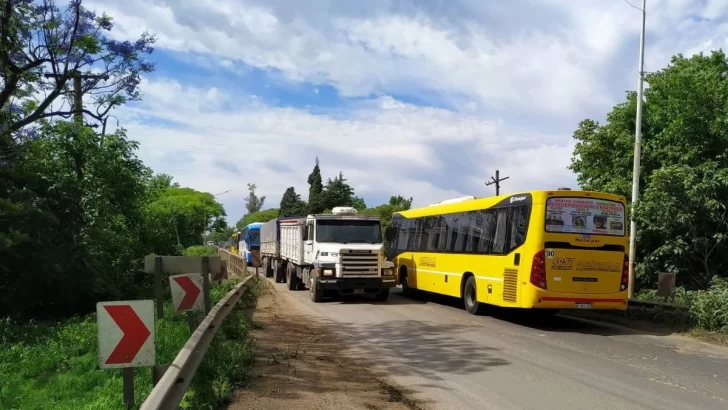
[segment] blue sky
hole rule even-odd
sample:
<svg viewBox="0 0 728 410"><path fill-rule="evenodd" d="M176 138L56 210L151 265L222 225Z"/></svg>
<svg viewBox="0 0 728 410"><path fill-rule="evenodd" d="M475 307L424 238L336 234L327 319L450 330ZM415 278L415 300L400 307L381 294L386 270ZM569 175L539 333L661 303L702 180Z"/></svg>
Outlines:
<svg viewBox="0 0 728 410"><path fill-rule="evenodd" d="M143 101L120 109L115 114L134 140L141 142L140 157L156 171L169 173L181 184L212 193L232 191L217 198L225 205L231 224L243 215L247 182L256 184L268 207L277 206L285 189L291 185L306 198L306 179L318 155L325 178L336 176L340 170L371 207L385 201L391 195L413 196L416 206L462 195L491 196L494 189L483 184L497 170L511 178L503 183L503 192L576 185L575 176L567 169L573 149L572 133L583 118L602 120L612 106L622 101L627 90L636 88L640 14L623 0L524 0L502 1L460 0L308 0L304 2L281 0L85 0L88 8L109 13L116 23L111 35L123 39L138 37L145 29L159 36L153 59L158 69L142 81ZM646 71L658 71L676 53L690 54L728 47L728 3L724 0L648 0Z"/></svg>

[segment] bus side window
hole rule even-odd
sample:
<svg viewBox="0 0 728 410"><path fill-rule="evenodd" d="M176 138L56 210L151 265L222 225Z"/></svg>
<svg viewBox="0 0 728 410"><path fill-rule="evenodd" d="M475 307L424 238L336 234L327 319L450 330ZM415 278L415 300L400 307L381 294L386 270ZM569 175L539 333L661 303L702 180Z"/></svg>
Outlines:
<svg viewBox="0 0 728 410"><path fill-rule="evenodd" d="M497 220L495 232L493 236L493 243L492 254L503 254L506 249L506 241L508 228L509 210L507 209L497 209L496 212L497 216Z"/></svg>

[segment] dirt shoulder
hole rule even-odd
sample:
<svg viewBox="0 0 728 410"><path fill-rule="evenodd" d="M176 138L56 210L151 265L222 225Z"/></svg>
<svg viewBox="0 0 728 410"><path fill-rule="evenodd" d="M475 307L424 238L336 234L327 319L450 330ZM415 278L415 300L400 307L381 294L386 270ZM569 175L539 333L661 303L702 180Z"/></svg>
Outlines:
<svg viewBox="0 0 728 410"><path fill-rule="evenodd" d="M250 337L255 340L258 350L255 362L255 370L258 376L254 382L234 393L233 402L225 408L233 410L244 409L274 410L287 409L335 409L339 410L356 409L423 409L421 405L407 398L402 390L374 376L365 363L345 353L330 329L325 325L296 311L286 299L278 294L268 281L253 314L253 320L260 328L251 332Z"/></svg>

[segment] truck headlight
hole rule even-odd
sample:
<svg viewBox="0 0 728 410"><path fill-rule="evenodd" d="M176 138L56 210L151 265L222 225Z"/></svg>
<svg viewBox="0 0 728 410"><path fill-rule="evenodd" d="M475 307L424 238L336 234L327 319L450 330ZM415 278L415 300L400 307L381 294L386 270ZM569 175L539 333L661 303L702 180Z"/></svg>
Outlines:
<svg viewBox="0 0 728 410"><path fill-rule="evenodd" d="M391 268L384 268L382 274L384 276L393 276L394 274L393 269Z"/></svg>
<svg viewBox="0 0 728 410"><path fill-rule="evenodd" d="M323 275L326 276L333 276L334 274L334 270L330 268L325 268L327 269L323 269Z"/></svg>

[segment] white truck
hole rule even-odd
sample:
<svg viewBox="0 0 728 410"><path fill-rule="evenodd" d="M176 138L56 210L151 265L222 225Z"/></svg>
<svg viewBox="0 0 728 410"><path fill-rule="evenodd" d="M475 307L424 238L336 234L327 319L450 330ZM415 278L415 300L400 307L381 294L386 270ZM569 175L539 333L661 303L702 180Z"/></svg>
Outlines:
<svg viewBox="0 0 728 410"><path fill-rule="evenodd" d="M335 207L330 214L319 214L302 217L281 217L261 225L261 257L266 276L275 278L275 282L286 283L289 290L309 288L311 301L321 302L325 296L358 294L375 296L377 300L384 301L388 299L390 288L396 286L393 263L385 259L380 221L380 217L359 215L355 208L348 207Z"/></svg>

